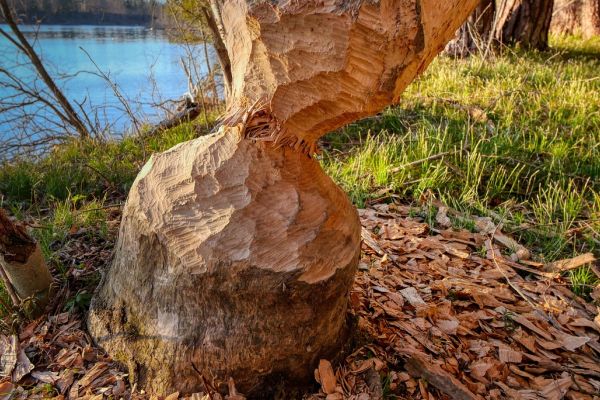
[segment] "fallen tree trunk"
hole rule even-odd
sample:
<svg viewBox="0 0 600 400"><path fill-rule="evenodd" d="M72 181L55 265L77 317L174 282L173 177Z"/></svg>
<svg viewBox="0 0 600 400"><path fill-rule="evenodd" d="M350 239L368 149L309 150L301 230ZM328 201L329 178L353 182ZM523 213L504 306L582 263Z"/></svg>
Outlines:
<svg viewBox="0 0 600 400"><path fill-rule="evenodd" d="M49 294L52 278L46 265L39 246L27 232L24 227L13 222L1 208L0 211L0 263L6 279L4 283L10 293L13 288L15 292L10 294L16 306L22 306L25 312L31 316L37 316L43 311L49 300Z"/></svg>
<svg viewBox="0 0 600 400"><path fill-rule="evenodd" d="M223 38L231 63L232 80L227 115L217 133L187 142L151 158L134 182L124 212L114 262L104 276L92 303L88 324L94 339L117 359L128 366L131 379L148 392L163 395L177 390L186 393L202 390L206 381L223 388L231 376L240 392L266 396L282 379L292 383L307 383L319 359L335 355L345 341L347 297L359 259L360 226L356 211L342 191L326 176L313 156L320 135L371 114L398 100L406 86L426 68L477 4L477 0L454 0L441 3L433 0L262 2L235 0L215 1L223 27Z"/></svg>
<svg viewBox="0 0 600 400"><path fill-rule="evenodd" d="M186 108L183 110L179 111L171 117L164 120L159 123L151 129L143 134L144 137L152 137L164 131L178 126L184 123L194 121L202 112L202 105L198 104L191 107Z"/></svg>

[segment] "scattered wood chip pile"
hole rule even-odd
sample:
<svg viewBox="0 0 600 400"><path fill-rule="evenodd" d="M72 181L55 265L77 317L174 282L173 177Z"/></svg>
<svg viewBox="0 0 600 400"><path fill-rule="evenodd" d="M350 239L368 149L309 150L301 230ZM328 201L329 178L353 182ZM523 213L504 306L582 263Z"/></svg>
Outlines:
<svg viewBox="0 0 600 400"><path fill-rule="evenodd" d="M432 229L419 219L409 218L411 208L391 205L381 205L360 212L363 228L363 256L354 288L351 294L352 312L357 319L359 340L364 341L335 371L334 375L322 380L322 393L312 398L343 399L368 399L388 395L409 399L600 399L600 320L597 309L572 293L561 276L561 272L595 261L591 253L548 265L525 260L530 253L500 232L489 219L479 219L476 224L479 233L449 229ZM450 225L441 207L436 219L439 225Z"/></svg>
<svg viewBox="0 0 600 400"><path fill-rule="evenodd" d="M314 374L321 391L306 397L310 399L356 399L363 400L383 398L418 399L600 399L600 320L597 309L572 293L560 275L566 270L590 263L596 272L594 255L588 254L547 265L530 261L528 251L503 233L488 218L476 221L478 233L451 229L446 209L442 207L436 218L438 229L431 228L419 218L412 218L409 206L380 205L360 211L363 228L363 254L355 284L350 296L355 333L351 353L337 363L322 359ZM23 326L17 334L0 336L0 399L43 398L68 399L145 399L150 398L129 385L126 373L94 346L86 332L82 313L62 312L64 303L55 307L56 312ZM106 262L111 241L106 244L88 243L89 235L75 236L57 253L68 268L69 284L61 289L64 298ZM175 393L166 399L220 399L221 395L198 393L186 398ZM234 382L230 382L230 399L244 399L235 390Z"/></svg>

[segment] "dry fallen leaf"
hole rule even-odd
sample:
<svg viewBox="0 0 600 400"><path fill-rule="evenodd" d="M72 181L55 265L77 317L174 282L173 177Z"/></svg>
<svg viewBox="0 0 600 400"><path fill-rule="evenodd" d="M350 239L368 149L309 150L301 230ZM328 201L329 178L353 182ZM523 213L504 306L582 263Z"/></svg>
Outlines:
<svg viewBox="0 0 600 400"><path fill-rule="evenodd" d="M521 363L523 357L521 352L512 350L512 349L506 347L502 347L498 349L499 356L499 360L505 363Z"/></svg>
<svg viewBox="0 0 600 400"><path fill-rule="evenodd" d="M363 250L358 273L350 293L350 311L357 321L356 330L361 340L335 371L328 361L322 360L314 373L323 391L307 396L307 400L342 399L370 400L377 396L384 378L386 391L399 398L426 399L469 398L543 400L548 399L589 399L580 393L600 393L600 344L596 339L600 332L600 317L596 308L575 296L556 273L543 272L541 263L520 259L518 264L507 255L506 249L513 251L518 247L491 219L478 219L479 234L450 228L441 231L430 229L409 207L392 204L380 204L369 210L359 210L362 222ZM41 387L47 382L66 398L91 400L110 397L148 400L148 394L132 393L125 374L88 340L81 317L76 314L63 313L26 325L16 340L0 336L1 369L15 370L20 349L27 349L27 355L35 355L36 364L48 370L33 370L24 381L32 387ZM411 354L421 354L427 361L416 370L403 361L411 358ZM224 400L218 393L198 393L185 398L197 400ZM558 376L557 372L566 365L577 366L573 376ZM95 250L86 248L78 253L109 259L110 250L101 255ZM25 399L24 388L14 387L15 399ZM488 259L479 251L488 239L485 249L492 258ZM241 395L230 390L229 399L242 399ZM0 387L14 388L6 379ZM68 253L64 258L65 263L76 257ZM489 241L493 232L501 236ZM71 240L68 245L77 246L77 242Z"/></svg>
<svg viewBox="0 0 600 400"><path fill-rule="evenodd" d="M405 299L414 307L417 307L426 305L426 304L421 297L417 291L414 287L407 287L407 288L400 290L400 292Z"/></svg>
<svg viewBox="0 0 600 400"><path fill-rule="evenodd" d="M573 351L578 348L590 341L590 337L578 336L564 335L562 338L561 343L564 348L570 351Z"/></svg>
<svg viewBox="0 0 600 400"><path fill-rule="evenodd" d="M50 384L53 384L59 380L59 374L55 372L49 371L33 371L31 374L32 377L42 382Z"/></svg>
<svg viewBox="0 0 600 400"><path fill-rule="evenodd" d="M11 376L17 362L19 343L16 335L12 335L9 337L2 335L0 338L0 376L7 377Z"/></svg>
<svg viewBox="0 0 600 400"><path fill-rule="evenodd" d="M459 326L459 321L455 319L441 319L436 322L436 326L443 332L450 335L455 335Z"/></svg>
<svg viewBox="0 0 600 400"><path fill-rule="evenodd" d="M17 355L17 361L14 369L12 373L12 381L16 383L20 381L23 377L30 373L35 367L30 361L22 348Z"/></svg>
<svg viewBox="0 0 600 400"><path fill-rule="evenodd" d="M165 397L164 400L178 400L179 398L179 392L175 392ZM114 395L114 392L113 393Z"/></svg>

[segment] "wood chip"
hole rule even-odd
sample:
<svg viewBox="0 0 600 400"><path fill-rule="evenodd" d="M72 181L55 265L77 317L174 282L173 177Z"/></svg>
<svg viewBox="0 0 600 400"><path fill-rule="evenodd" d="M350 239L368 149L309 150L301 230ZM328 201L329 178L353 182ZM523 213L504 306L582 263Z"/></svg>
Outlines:
<svg viewBox="0 0 600 400"><path fill-rule="evenodd" d="M424 378L431 384L454 400L468 400L483 399L479 396L475 395L463 384L450 374L443 370L424 355L415 352L407 361L406 366L408 373L412 376L418 378Z"/></svg>
<svg viewBox="0 0 600 400"><path fill-rule="evenodd" d="M413 307L417 307L426 305L426 304L417 291L414 287L408 287L401 290L399 291L402 295Z"/></svg>
<svg viewBox="0 0 600 400"><path fill-rule="evenodd" d="M590 341L589 337L578 336L564 335L562 338L561 343L564 348L569 351L573 351L584 345Z"/></svg>
<svg viewBox="0 0 600 400"><path fill-rule="evenodd" d="M559 271L545 271L542 264L521 258L516 262L499 249L517 247L511 240L507 240L491 219L477 219L480 234L450 228L440 231L431 229L417 217L411 207L392 204L378 204L367 210L358 210L362 223L363 250L355 281L350 293L350 311L357 319L356 329L361 341L335 369L323 359L314 373L322 391L307 396L307 400L344 399L368 400L382 396L381 380L385 377L385 392L395 397L422 400L488 398L492 400L511 399L533 400L590 398L577 393L600 393L600 319L597 308L574 294L565 283ZM59 394L54 400L67 398L88 399L106 397L148 400L148 396L132 391L125 374L97 348L90 344L81 315L61 312L26 325L17 337L0 336L0 367L12 373L21 349L27 349L26 356L45 368L34 370L22 380L28 389L52 383ZM101 252L84 246L82 250L60 256L63 263L88 257L100 258L104 263L110 259L110 247ZM569 268L590 258L585 255L553 264L559 268ZM25 388L11 386L6 378L1 383L14 392L13 400L24 399ZM223 399L220 394L213 392L191 394L193 400ZM77 247L90 236L82 235L79 240L71 239L65 245ZM229 399L243 399L242 395L230 389ZM490 260L478 252L484 243ZM103 268L99 260L93 271ZM500 234L490 240L490 233ZM458 215L449 209L447 215ZM567 368L570 375L561 375Z"/></svg>
<svg viewBox="0 0 600 400"><path fill-rule="evenodd" d="M336 378L331 364L328 360L321 359L319 363L318 370L319 376L322 389L325 394L330 394L334 393L336 388L337 384Z"/></svg>
<svg viewBox="0 0 600 400"><path fill-rule="evenodd" d="M544 268L545 271L550 272L563 272L577 268L583 265L593 263L596 259L592 253L585 253L572 258L560 260L552 263L547 264Z"/></svg>
<svg viewBox="0 0 600 400"><path fill-rule="evenodd" d="M459 321L455 319L449 320L443 319L436 322L436 326L443 332L450 335L455 335L459 326Z"/></svg>
<svg viewBox="0 0 600 400"><path fill-rule="evenodd" d="M568 390L573 384L573 379L569 376L568 376L559 380L555 380L550 383L543 388L540 393L544 399L549 400L558 400L563 399L566 394Z"/></svg>
<svg viewBox="0 0 600 400"><path fill-rule="evenodd" d="M521 352L513 350L512 349L503 347L504 348L499 348L498 352L499 354L499 360L505 363L521 363L523 357Z"/></svg>
<svg viewBox="0 0 600 400"><path fill-rule="evenodd" d="M363 227L361 231L361 237L364 243L373 250L379 255L383 256L384 252L368 230L367 230Z"/></svg>

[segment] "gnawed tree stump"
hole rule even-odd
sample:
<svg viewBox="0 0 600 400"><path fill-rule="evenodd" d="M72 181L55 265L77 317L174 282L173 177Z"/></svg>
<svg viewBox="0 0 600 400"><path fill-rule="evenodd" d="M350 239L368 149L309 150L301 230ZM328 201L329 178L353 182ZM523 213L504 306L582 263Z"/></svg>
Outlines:
<svg viewBox="0 0 600 400"><path fill-rule="evenodd" d="M158 393L173 385L183 392L198 390L198 377L192 363L209 379L214 375L220 377L234 376L237 387L246 391L259 385L266 376L272 373L308 378L313 372L306 366L318 361L318 357L336 350L341 343L346 307L346 293L353 278L359 255L360 227L356 211L344 194L322 171L318 163L302 154L285 148L275 149L266 143L258 145L242 139L239 128L223 128L217 135L188 142L151 158L131 190L124 214L116 259L95 300L90 326L97 340L120 360L130 363L142 386Z"/></svg>
<svg viewBox="0 0 600 400"><path fill-rule="evenodd" d="M347 298L359 257L360 227L357 214L344 193L326 176L313 156L318 138L329 131L376 112L398 99L402 91L434 58L477 4L477 0L285 1L214 1L214 20L230 59L231 82L228 114L217 133L179 145L150 159L133 184L124 212L114 262L102 280L91 306L88 326L95 340L117 359L128 365L132 378L148 392L163 395L176 390L186 393L203 390L203 381L222 383L232 376L241 392L257 396L279 378L298 383L309 381L319 358L336 354L345 338Z"/></svg>
<svg viewBox="0 0 600 400"><path fill-rule="evenodd" d="M15 306L20 306L30 316L35 317L42 313L49 300L52 278L44 259L39 245L27 232L24 226L11 220L4 211L0 208L0 266L5 285L10 294Z"/></svg>

